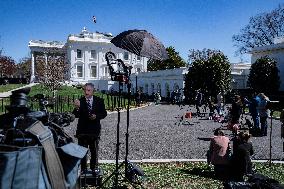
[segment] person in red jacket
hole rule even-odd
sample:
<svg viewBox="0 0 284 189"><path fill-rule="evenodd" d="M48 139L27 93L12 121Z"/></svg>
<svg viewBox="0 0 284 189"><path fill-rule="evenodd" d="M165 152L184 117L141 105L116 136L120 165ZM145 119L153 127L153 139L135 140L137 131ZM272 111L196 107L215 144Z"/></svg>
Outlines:
<svg viewBox="0 0 284 189"><path fill-rule="evenodd" d="M208 162L214 165L214 169L215 175L217 178L224 179L228 176L229 156L230 148L230 139L226 136L225 136L223 131L220 129L216 129L214 132L214 137L211 139L210 144L208 155L209 155L208 160Z"/></svg>

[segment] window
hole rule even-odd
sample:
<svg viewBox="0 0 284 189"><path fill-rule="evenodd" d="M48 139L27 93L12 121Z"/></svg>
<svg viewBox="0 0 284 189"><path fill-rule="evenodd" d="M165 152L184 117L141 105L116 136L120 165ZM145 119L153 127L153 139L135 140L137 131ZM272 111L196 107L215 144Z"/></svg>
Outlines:
<svg viewBox="0 0 284 189"><path fill-rule="evenodd" d="M139 67L137 67L136 70L137 73L140 73L141 72L141 68Z"/></svg>
<svg viewBox="0 0 284 189"><path fill-rule="evenodd" d="M106 61L105 57L105 53L102 53L102 56L100 56L101 58L102 63L103 62Z"/></svg>
<svg viewBox="0 0 284 189"><path fill-rule="evenodd" d="M77 49L77 58L82 58L82 51L79 49Z"/></svg>
<svg viewBox="0 0 284 189"><path fill-rule="evenodd" d="M96 59L97 57L96 50L91 50L91 57L92 59Z"/></svg>
<svg viewBox="0 0 284 189"><path fill-rule="evenodd" d="M129 60L129 53L128 52L124 52L124 60Z"/></svg>
<svg viewBox="0 0 284 189"><path fill-rule="evenodd" d="M97 66L94 65L90 67L90 77L95 77L93 78L97 77Z"/></svg>
<svg viewBox="0 0 284 189"><path fill-rule="evenodd" d="M109 68L107 66L103 68L103 72L104 76L108 76L109 74Z"/></svg>
<svg viewBox="0 0 284 189"><path fill-rule="evenodd" d="M157 85L157 93L158 91L161 95L161 84L159 82Z"/></svg>
<svg viewBox="0 0 284 189"><path fill-rule="evenodd" d="M173 89L175 90L179 90L179 85L176 83L175 82Z"/></svg>
<svg viewBox="0 0 284 189"><path fill-rule="evenodd" d="M153 94L155 92L155 88L154 83L151 83L151 88Z"/></svg>
<svg viewBox="0 0 284 189"><path fill-rule="evenodd" d="M165 84L166 96L169 97L170 97L170 87L168 83Z"/></svg>
<svg viewBox="0 0 284 189"><path fill-rule="evenodd" d="M77 77L83 77L83 66L81 65L77 65Z"/></svg>
<svg viewBox="0 0 284 189"><path fill-rule="evenodd" d="M148 84L145 84L145 93L148 94Z"/></svg>
<svg viewBox="0 0 284 189"><path fill-rule="evenodd" d="M139 56L137 56L137 60L141 60L141 57Z"/></svg>

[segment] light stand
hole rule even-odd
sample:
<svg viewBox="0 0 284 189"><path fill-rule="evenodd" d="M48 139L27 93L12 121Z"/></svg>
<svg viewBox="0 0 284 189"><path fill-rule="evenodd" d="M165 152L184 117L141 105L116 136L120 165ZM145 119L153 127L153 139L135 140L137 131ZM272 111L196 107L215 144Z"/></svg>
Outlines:
<svg viewBox="0 0 284 189"><path fill-rule="evenodd" d="M119 106L117 109L118 113L117 130L116 155L116 161L115 171L103 181L102 185L97 188L103 188L103 187L108 181L110 179L114 176L115 176L114 184L113 188L117 189L120 188L124 188L120 186L119 185L119 177L120 173L119 170L124 164L125 168L125 172L124 179L127 181L135 188L133 184L135 179L137 175L139 176L143 176L144 174L142 170L128 161L129 139L129 121L130 91L131 85L129 77L131 72L131 67L127 67L122 60L118 59L115 58L115 54L111 52L107 52L105 56L107 63L109 67L111 78L114 81L118 81L119 83L119 100L118 102ZM127 111L127 127L125 137L126 135L126 145L125 160L119 166L119 148L120 144L119 140L120 122L120 110L121 100L120 100L123 83L127 84L128 91L127 96L128 100Z"/></svg>
<svg viewBox="0 0 284 189"><path fill-rule="evenodd" d="M269 139L270 137L269 152L269 166L273 165L272 164L272 126L273 114L274 110L271 110L270 115L270 122L271 120L270 127L270 136Z"/></svg>

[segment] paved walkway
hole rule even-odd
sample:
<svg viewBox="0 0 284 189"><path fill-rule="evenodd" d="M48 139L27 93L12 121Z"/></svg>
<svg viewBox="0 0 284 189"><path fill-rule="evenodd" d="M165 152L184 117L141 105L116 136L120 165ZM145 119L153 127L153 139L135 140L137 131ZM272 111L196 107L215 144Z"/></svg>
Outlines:
<svg viewBox="0 0 284 189"><path fill-rule="evenodd" d="M213 130L223 125L223 124L202 118L193 118L189 120L189 124L182 124L180 117L189 111L195 112L195 108L191 106L186 106L180 107L176 105L149 105L151 106L130 111L129 140L129 154L128 159L141 161L152 160L172 160L205 159L209 144L208 138L213 135ZM117 113L113 113L108 115L105 119L101 121L102 125L102 129L100 147L100 160L115 160L115 149L117 129ZM280 137L280 120L272 120L272 149L271 154L273 160L284 160L283 146L283 142ZM270 154L269 146L270 142L269 138L270 128L267 137L253 137L252 140L255 152L255 154L251 157L255 160L269 160ZM120 159L125 158L125 142L126 124L127 116L126 112L121 112L121 120L119 125L120 135ZM72 126L65 128L70 134L74 134L76 127L76 120ZM231 132L226 130L226 134L231 137Z"/></svg>

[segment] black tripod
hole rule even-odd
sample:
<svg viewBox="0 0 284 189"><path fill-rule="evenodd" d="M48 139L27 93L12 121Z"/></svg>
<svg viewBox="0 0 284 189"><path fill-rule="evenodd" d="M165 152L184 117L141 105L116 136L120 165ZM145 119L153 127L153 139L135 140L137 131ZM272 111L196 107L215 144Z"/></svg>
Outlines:
<svg viewBox="0 0 284 189"><path fill-rule="evenodd" d="M119 171L124 165L124 177L123 181L130 183L135 189L137 184L139 184L141 189L142 188L143 188L137 180L137 176L143 176L144 174L142 170L140 168L133 164L129 162L128 158L129 150L129 118L130 98L130 92L131 84L129 83L127 84L128 90L128 94L127 92L128 97L127 112L127 124L125 138L126 136L126 148L125 157L124 161L119 164L119 151L120 143L119 138L120 140L120 133L119 135L120 129L120 111L121 107L117 108L118 117L117 124L116 153L115 170L109 177L104 180L102 184L99 188L103 188L103 187L114 175L114 183L113 188L116 189L122 188L124 187L119 185L119 176L123 174ZM118 104L120 107L121 103L121 94L123 83L119 81L119 96Z"/></svg>
<svg viewBox="0 0 284 189"><path fill-rule="evenodd" d="M125 167L124 172L124 177L123 181L127 181L129 183L135 188L135 184L139 184L141 189L142 188L143 188L140 184L141 183L138 183L136 178L139 176L143 176L144 174L142 170L140 168L133 164L128 161L129 141L129 114L130 104L131 90L130 92L131 87L131 83L129 78L131 71L131 67L129 67L125 66L122 60L118 59L116 60L118 63L118 67L122 67L122 73L121 71L115 72L113 67L111 65L115 60L115 56L112 52L108 52L105 56L106 59L108 64L112 80L117 81L119 82L118 105L117 111L118 115L117 125L116 156L116 161L115 171L108 177L103 181L102 185L97 188L103 188L103 187L114 175L114 183L113 188L115 189L124 188L124 187L119 185L119 176L123 174L119 171L123 166ZM127 84L127 101L128 99L127 108L127 125L125 137L126 137L126 147L125 158L123 162L119 164L119 154L120 140L119 142L120 137L119 133L120 129L120 120L121 98L121 90L122 92L123 83Z"/></svg>
<svg viewBox="0 0 284 189"><path fill-rule="evenodd" d="M269 166L273 165L272 164L272 128L273 114L274 110L271 110L270 115L270 128L269 143Z"/></svg>

